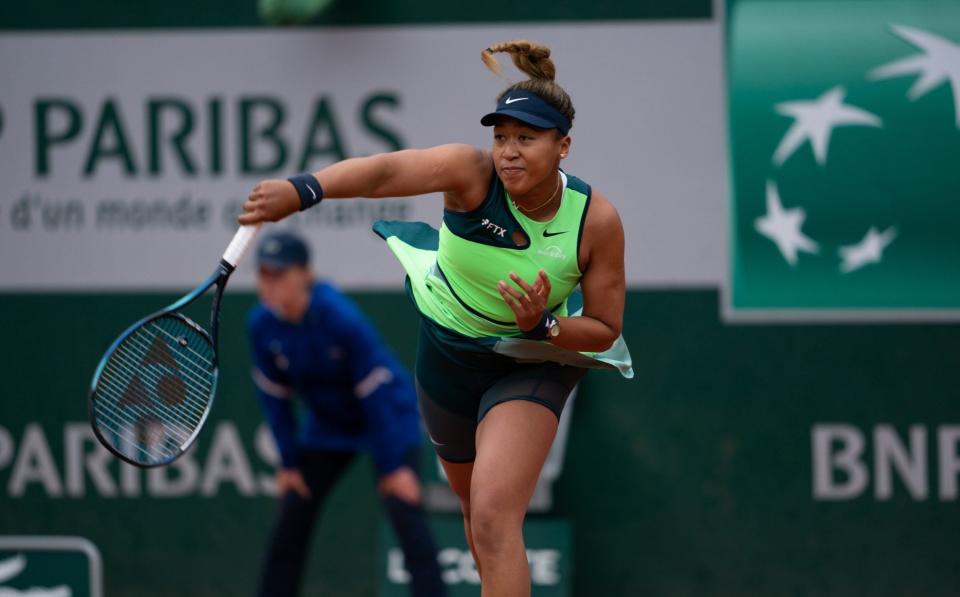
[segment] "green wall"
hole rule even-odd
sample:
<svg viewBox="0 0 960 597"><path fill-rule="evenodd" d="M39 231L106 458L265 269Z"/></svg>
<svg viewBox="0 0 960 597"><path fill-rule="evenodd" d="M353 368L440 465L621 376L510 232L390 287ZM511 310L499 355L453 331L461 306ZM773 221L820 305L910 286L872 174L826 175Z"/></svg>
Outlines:
<svg viewBox="0 0 960 597"><path fill-rule="evenodd" d="M486 0L482 2L453 2L446 0L425 0L417 2L398 2L394 0L334 0L330 7L312 21L314 25L375 25L582 21L650 19L709 19L712 15L712 0L600 0L592 2L569 0L514 2L507 0ZM257 12L257 0L168 0L164 2L124 2L117 0L92 0L85 2L71 2L67 0L50 0L43 2L0 2L0 29L92 29L131 28L259 27L264 25ZM288 4L310 4L296 1Z"/></svg>
<svg viewBox="0 0 960 597"><path fill-rule="evenodd" d="M954 326L724 326L718 319L718 293L707 291L634 291L628 296L625 335L633 351L638 376L630 382L606 371L589 374L575 407L565 469L555 489L556 513L573 523L575 595L948 595L960 584L954 532L960 522L956 496L942 498L937 433L943 426L960 424ZM274 504L270 497L241 497L234 482L219 484L216 500L192 494L184 498L98 497L89 476L84 476L85 497L49 497L39 481L29 482L24 497L10 498L14 461L0 468L0 528L6 534L76 534L90 538L104 554L107 595L249 595ZM19 453L28 421L41 423L62 482L64 478L63 422L85 422L85 389L100 353L124 324L174 297L155 295L8 295L0 297L0 328L6 332L1 369L8 388L0 407L0 426L9 431ZM354 468L336 494L316 540L309 587L345 596L374 595L379 515L367 461ZM240 434L254 475L271 471L253 447L252 434L260 419L250 386L242 317L253 296L229 295L223 314L223 367L218 400L194 458L207 475L206 457L218 423L232 420ZM862 460L870 476L866 488L851 500L815 500L812 487L811 429L821 423L846 424L860 430L867 440ZM920 425L926 432L927 494L922 500L911 495L894 469L892 499L878 499L872 434L880 424L890 424L907 448L907 426ZM413 359L416 319L404 296L364 294L356 298L407 364Z"/></svg>

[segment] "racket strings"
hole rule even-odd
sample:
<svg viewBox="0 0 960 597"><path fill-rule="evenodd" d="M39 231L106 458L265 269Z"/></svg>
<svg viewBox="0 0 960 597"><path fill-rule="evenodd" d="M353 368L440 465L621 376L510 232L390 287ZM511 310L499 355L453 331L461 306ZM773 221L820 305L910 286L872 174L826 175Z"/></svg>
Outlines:
<svg viewBox="0 0 960 597"><path fill-rule="evenodd" d="M168 375L173 374L183 378L197 385L203 385L209 383L204 372L197 370L191 370L185 367L181 370L167 366L162 366L155 364L144 364L140 355L142 351L146 348L142 340L131 338L130 341L131 346L120 357L124 359L124 364L136 372L143 372L162 371L163 375Z"/></svg>
<svg viewBox="0 0 960 597"><path fill-rule="evenodd" d="M101 405L94 408L98 427L105 438L115 449L144 463L154 463L175 455L177 451L174 447L164 448L162 442L150 440L146 435L150 427L162 426L165 434L180 443L188 437L168 423L161 422L145 414L108 408ZM144 458L138 458L126 448L131 448L144 455Z"/></svg>
<svg viewBox="0 0 960 597"><path fill-rule="evenodd" d="M151 402L144 384L136 378L125 388L114 379L107 379L99 390L101 397L109 400L98 402L98 412L103 415L111 415L111 421L125 424L124 430L134 427L141 427L148 424L161 424L171 437L181 443L189 437L191 431L200 421L201 417L193 417L192 421L185 418L177 412Z"/></svg>
<svg viewBox="0 0 960 597"><path fill-rule="evenodd" d="M151 350L145 343L134 335L129 338L129 344L121 345L117 351L117 358L109 360L107 364L115 364L120 374L125 375L138 374L151 380L159 392L166 394L164 402L170 404L183 404L188 407L198 403L201 414L206 401L208 393L212 387L212 378L205 374L213 368L203 371L191 371L187 369L180 371L173 370L173 375L181 374L192 384L183 386L184 396L177 396L172 393L172 389L163 386L163 380L171 377L171 371L169 367L162 368L151 366L144 366L142 359L139 355L143 352ZM195 401L186 399L194 397Z"/></svg>
<svg viewBox="0 0 960 597"><path fill-rule="evenodd" d="M167 388L169 376L160 377L149 372L140 371L138 380L136 372L132 381L125 387L117 382L119 378L129 377L132 373L121 369L115 360L106 366L115 377L106 381L113 384L123 404L128 405L147 404L151 403L150 397L144 389L137 390L133 385L138 383L142 386L145 381L151 384L153 389L161 399L157 405L160 409L174 404L182 397ZM188 399L178 403L184 407L177 410L186 415L195 414L198 418L202 413L202 395L195 394Z"/></svg>
<svg viewBox="0 0 960 597"><path fill-rule="evenodd" d="M213 354L211 349L209 356L201 354L192 348L189 343L190 338L198 339L204 348L210 348L205 339L194 331L181 323L181 331L189 331L194 333L188 337L180 336L173 334L154 322L149 322L148 326L164 334L169 339L181 345L188 351L197 357L197 360L208 368L213 367L212 358ZM181 340L186 340L188 344L181 344Z"/></svg>
<svg viewBox="0 0 960 597"><path fill-rule="evenodd" d="M114 424L113 430L118 434L112 439L117 440L110 444L126 455L133 456L124 447L130 447L146 456L139 461L147 463L154 462L159 458L172 456L175 452L167 451L158 454L156 450L149 450L144 447L144 442L138 440L134 434L142 419L130 419L115 415L115 411L101 410L99 413L101 426L105 421Z"/></svg>
<svg viewBox="0 0 960 597"><path fill-rule="evenodd" d="M151 404L150 397L143 385L142 381L138 381L136 377L125 387L116 381L121 376L129 376L129 373L120 373L115 376L105 380L104 390L112 391L117 405L125 407L132 411L136 411L140 414L149 414L142 406ZM187 409L179 409L185 412L178 412L167 407L170 418L187 426L194 425L202 418L202 411L197 408ZM161 398L160 403L155 405L160 409L164 409L165 403L173 401L176 397L157 386L158 380L151 380L157 393ZM107 368L114 372L118 371L114 368L114 363L108 363Z"/></svg>
<svg viewBox="0 0 960 597"><path fill-rule="evenodd" d="M113 404L105 404L102 400L97 411L101 417L108 417L113 424L106 427L112 427L113 435L129 444L133 441L128 437L136 434L138 443L150 445L152 449L156 450L161 448L165 440L171 440L176 443L166 451L172 454L176 452L177 446L183 445L203 418L192 415L191 420L186 419L175 411L150 402L142 383L137 383L132 393L129 387L124 389L118 384L112 383L101 388L102 397L110 399ZM156 430L156 426L162 428L162 433ZM150 437L156 433L159 437Z"/></svg>
<svg viewBox="0 0 960 597"><path fill-rule="evenodd" d="M172 334L159 327L155 328L164 334L162 339L159 334L152 333L149 328L145 327L139 330L143 333L129 338L133 342L138 342L141 351L146 351L146 356L152 356L156 346L165 344L167 341L172 342L179 346L185 337ZM181 347L186 351L180 354L182 364L188 373L194 373L202 379L214 366L212 362L186 345ZM177 368L180 364L174 363L172 367ZM191 358L190 354L194 354L197 358Z"/></svg>
<svg viewBox="0 0 960 597"><path fill-rule="evenodd" d="M153 372L159 367L144 367L142 363L138 363L138 358L137 353L129 354L125 353L118 356L118 360L124 365L135 373L141 373L152 374L155 380L159 380L159 378L170 374L167 370L162 375ZM207 386L207 390L212 381L207 378L205 371L194 371L184 368L184 371L177 372L194 384L191 388L197 390L196 386ZM143 342L135 338L130 338L131 344L136 345L138 350L143 350Z"/></svg>
<svg viewBox="0 0 960 597"><path fill-rule="evenodd" d="M213 395L216 379L213 349L207 337L179 316L165 315L146 323L129 334L106 359L95 388L93 406L94 419L103 439L118 451L139 462L147 464L159 464L173 459L191 439L204 419Z"/></svg>

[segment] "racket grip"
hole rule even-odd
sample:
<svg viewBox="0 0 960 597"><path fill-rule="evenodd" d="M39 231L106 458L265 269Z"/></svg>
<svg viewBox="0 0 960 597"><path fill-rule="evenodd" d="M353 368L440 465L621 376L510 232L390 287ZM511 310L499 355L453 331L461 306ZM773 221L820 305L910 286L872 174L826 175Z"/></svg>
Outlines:
<svg viewBox="0 0 960 597"><path fill-rule="evenodd" d="M222 256L223 260L235 268L252 242L260 227L260 223L253 225L244 225L239 228Z"/></svg>

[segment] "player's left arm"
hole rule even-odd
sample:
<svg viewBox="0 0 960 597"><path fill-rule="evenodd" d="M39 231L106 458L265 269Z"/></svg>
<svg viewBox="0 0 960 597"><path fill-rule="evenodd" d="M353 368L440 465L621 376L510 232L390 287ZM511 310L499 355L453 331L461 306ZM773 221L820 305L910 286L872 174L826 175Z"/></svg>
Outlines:
<svg viewBox="0 0 960 597"><path fill-rule="evenodd" d="M586 217L581 245L581 270L583 274L580 284L584 302L582 316L559 318L560 334L551 340L555 345L572 350L598 352L608 349L621 334L625 301L624 231L620 217L612 203L601 193L594 190Z"/></svg>

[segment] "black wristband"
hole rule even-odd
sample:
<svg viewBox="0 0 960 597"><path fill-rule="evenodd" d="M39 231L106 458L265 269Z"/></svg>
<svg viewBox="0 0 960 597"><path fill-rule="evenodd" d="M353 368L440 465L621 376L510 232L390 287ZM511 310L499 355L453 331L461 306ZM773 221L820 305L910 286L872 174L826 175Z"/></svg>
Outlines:
<svg viewBox="0 0 960 597"><path fill-rule="evenodd" d="M549 336L551 327L558 321L549 310L545 309L542 317L539 323L530 330L526 331L521 331L523 338L534 340L546 340Z"/></svg>
<svg viewBox="0 0 960 597"><path fill-rule="evenodd" d="M286 179L292 183L297 191L301 204L300 211L303 211L320 203L323 198L323 191L316 177L309 173L304 173Z"/></svg>

